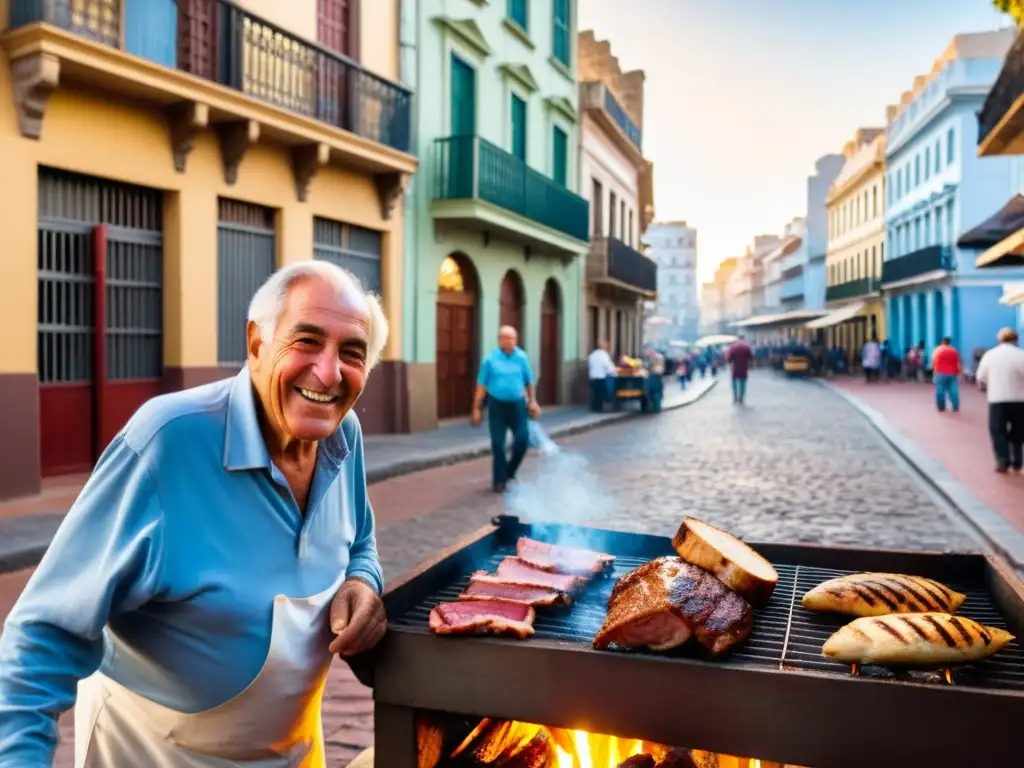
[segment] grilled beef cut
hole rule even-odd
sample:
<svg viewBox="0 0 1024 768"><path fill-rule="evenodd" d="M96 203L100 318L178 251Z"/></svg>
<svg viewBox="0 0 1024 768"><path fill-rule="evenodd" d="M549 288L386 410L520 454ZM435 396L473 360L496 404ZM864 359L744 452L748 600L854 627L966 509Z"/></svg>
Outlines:
<svg viewBox="0 0 1024 768"><path fill-rule="evenodd" d="M582 549L561 546L522 537L517 541L517 554L519 558L533 567L552 572L588 576L606 572L613 567L615 557L608 554Z"/></svg>
<svg viewBox="0 0 1024 768"><path fill-rule="evenodd" d="M518 584L547 587L566 593L571 593L582 587L587 582L587 578L576 575L554 573L534 567L519 557L510 556L503 559L497 570L497 576L506 582Z"/></svg>
<svg viewBox="0 0 1024 768"><path fill-rule="evenodd" d="M713 655L722 654L748 637L753 627L753 613L749 604L708 572L677 557L661 557L644 564L624 576L614 587L609 599L606 620L593 641L594 648L603 649L613 644L626 648L645 647L655 651L663 651L682 645L693 635Z"/></svg>
<svg viewBox="0 0 1024 768"><path fill-rule="evenodd" d="M535 610L525 603L490 599L477 601L471 600L443 603L439 604L432 609L429 618L429 627L438 635L479 634L503 634L512 635L522 639L534 634L533 624L535 617Z"/></svg>
<svg viewBox="0 0 1024 768"><path fill-rule="evenodd" d="M470 581L466 588L459 596L459 600L508 600L525 603L537 607L544 607L562 604L568 604L570 600L567 594L550 587L521 584L507 581L497 576L480 571L470 576Z"/></svg>

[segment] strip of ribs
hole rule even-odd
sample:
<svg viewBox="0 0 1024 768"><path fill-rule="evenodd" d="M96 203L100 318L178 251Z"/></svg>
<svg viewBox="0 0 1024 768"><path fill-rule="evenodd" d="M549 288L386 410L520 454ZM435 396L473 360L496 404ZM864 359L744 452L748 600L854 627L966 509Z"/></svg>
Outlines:
<svg viewBox="0 0 1024 768"><path fill-rule="evenodd" d="M693 636L715 656L723 653L747 638L753 627L753 613L749 604L709 573L676 557L660 557L632 570L616 584L609 599L607 616L593 643L595 648L602 649L614 644L626 648L645 647L655 651L663 651L680 646Z"/></svg>
<svg viewBox="0 0 1024 768"><path fill-rule="evenodd" d="M508 556L500 563L497 570L497 575L504 581L517 584L546 587L570 594L587 583L587 579L577 575L552 573L535 567L518 557Z"/></svg>
<svg viewBox="0 0 1024 768"><path fill-rule="evenodd" d="M535 618L535 610L523 602L491 600L470 601L469 600L439 604L432 609L429 618L429 625L432 631L439 635L454 634L505 634L524 639L534 633L533 623Z"/></svg>
<svg viewBox="0 0 1024 768"><path fill-rule="evenodd" d="M611 570L615 560L614 556L600 552L560 546L523 537L517 540L517 555L525 562L542 570L559 573L590 576Z"/></svg>
<svg viewBox="0 0 1024 768"><path fill-rule="evenodd" d="M480 571L471 575L470 582L459 596L459 600L508 600L525 603L537 607L569 604L571 602L567 594L550 587L521 584L507 581L497 576Z"/></svg>

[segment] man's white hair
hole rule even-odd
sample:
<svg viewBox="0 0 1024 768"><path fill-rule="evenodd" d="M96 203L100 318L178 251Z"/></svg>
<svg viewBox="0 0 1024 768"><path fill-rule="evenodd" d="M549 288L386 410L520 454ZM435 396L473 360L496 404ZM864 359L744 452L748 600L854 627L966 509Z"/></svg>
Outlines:
<svg viewBox="0 0 1024 768"><path fill-rule="evenodd" d="M274 272L257 290L250 301L247 320L256 323L262 341L270 342L273 338L283 311L289 290L296 282L306 279L318 279L327 281L341 292L351 291L364 296L369 309L369 333L366 366L367 371L371 370L379 360L389 335L389 325L377 296L363 289L359 280L350 272L330 262L313 260L306 260L290 264Z"/></svg>

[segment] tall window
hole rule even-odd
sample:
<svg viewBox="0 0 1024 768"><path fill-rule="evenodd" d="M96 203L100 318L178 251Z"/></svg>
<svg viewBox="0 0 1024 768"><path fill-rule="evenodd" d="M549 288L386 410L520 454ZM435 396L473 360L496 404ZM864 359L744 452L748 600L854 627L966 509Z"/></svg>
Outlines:
<svg viewBox="0 0 1024 768"><path fill-rule="evenodd" d="M608 229L607 233L609 237L614 237L616 230L617 198L614 192L610 192L609 197L609 214Z"/></svg>
<svg viewBox="0 0 1024 768"><path fill-rule="evenodd" d="M524 30L528 30L528 4L527 0L507 0L507 17Z"/></svg>
<svg viewBox="0 0 1024 768"><path fill-rule="evenodd" d="M511 95L512 146L511 150L513 155L525 163L527 147L527 106L525 101L515 94Z"/></svg>
<svg viewBox="0 0 1024 768"><path fill-rule="evenodd" d="M465 62L453 54L451 60L451 135L455 137L475 135L476 130L476 89L475 70Z"/></svg>
<svg viewBox="0 0 1024 768"><path fill-rule="evenodd" d="M931 150L930 146L925 148L924 165L924 177L926 181L930 178L931 164Z"/></svg>
<svg viewBox="0 0 1024 768"><path fill-rule="evenodd" d="M563 186L567 186L568 164L568 138L566 133L558 126L554 126L552 138L552 178L558 183Z"/></svg>
<svg viewBox="0 0 1024 768"><path fill-rule="evenodd" d="M627 234L628 236L628 244L632 247L636 247L634 228L634 212L631 208L628 215L629 217L628 230Z"/></svg>
<svg viewBox="0 0 1024 768"><path fill-rule="evenodd" d="M941 170L941 143L940 139L936 139L934 151L934 171L937 175Z"/></svg>
<svg viewBox="0 0 1024 768"><path fill-rule="evenodd" d="M620 200L619 228L620 227L619 239L625 241L626 237L625 231L626 217L625 200Z"/></svg>
<svg viewBox="0 0 1024 768"><path fill-rule="evenodd" d="M571 48L571 0L553 0L553 55L560 62L566 66L570 66Z"/></svg>
<svg viewBox="0 0 1024 768"><path fill-rule="evenodd" d="M599 237L603 235L603 186L596 178L592 178L591 208L593 217L592 220L592 234Z"/></svg>
<svg viewBox="0 0 1024 768"><path fill-rule="evenodd" d="M876 184L872 189L872 218L877 218L878 214L878 187Z"/></svg>
<svg viewBox="0 0 1024 768"><path fill-rule="evenodd" d="M916 155L914 162L914 185L915 187L919 185L921 181L920 166L920 155Z"/></svg>
<svg viewBox="0 0 1024 768"><path fill-rule="evenodd" d="M953 163L955 155L954 138L954 131L951 127L947 134L947 165Z"/></svg>

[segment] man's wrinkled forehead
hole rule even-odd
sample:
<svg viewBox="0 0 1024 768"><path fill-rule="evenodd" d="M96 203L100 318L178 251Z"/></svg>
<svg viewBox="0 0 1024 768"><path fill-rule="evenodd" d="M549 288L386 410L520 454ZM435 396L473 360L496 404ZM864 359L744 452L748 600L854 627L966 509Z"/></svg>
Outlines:
<svg viewBox="0 0 1024 768"><path fill-rule="evenodd" d="M281 324L286 330L297 325L313 325L321 327L337 325L354 326L368 333L370 321L370 309L366 295L355 286L347 282L336 283L323 279L308 279L298 281L290 287L281 319Z"/></svg>

